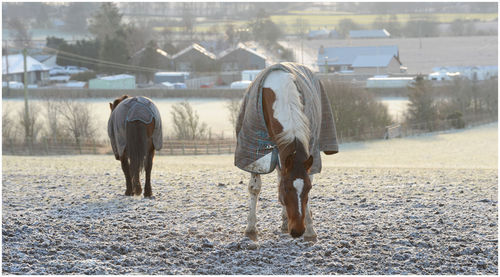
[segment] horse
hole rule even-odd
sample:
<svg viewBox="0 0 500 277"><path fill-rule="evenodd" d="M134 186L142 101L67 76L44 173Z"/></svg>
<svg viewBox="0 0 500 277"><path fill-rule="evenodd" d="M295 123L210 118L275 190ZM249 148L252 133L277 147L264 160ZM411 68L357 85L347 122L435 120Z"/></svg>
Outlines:
<svg viewBox="0 0 500 277"><path fill-rule="evenodd" d="M338 153L338 147L331 109L320 102L327 100L326 95L318 91L323 89L318 80L314 78L309 69L301 65L289 63L275 65L272 69L264 70L253 82L247 90L241 107L237 125L237 148L235 156L235 165L251 173L248 189L250 196L248 223L244 234L254 240L257 240L256 217L256 208L262 183L260 177L261 173L268 173L277 169L279 202L282 206L281 218L282 218L281 230L288 233L295 238L303 236L305 240L315 240L317 235L314 229L312 215L308 196L312 186L313 174L320 171L319 146L318 140L323 131L322 118L327 118L332 125L324 124L333 127L330 138L335 140L330 147L323 147L322 151L328 155ZM258 146L256 152L271 151L267 154L262 154L256 158L250 157L253 162L246 166L242 166L237 160L245 160L239 156L256 154L248 154L249 150L256 147L249 147L245 149L244 144L255 140L264 146ZM256 133L268 133L256 139L252 138L252 132L242 132L244 128L250 129L255 127L249 127L257 124L261 119L252 120L253 115L263 113L264 130ZM310 89L304 89L300 92L297 83L301 83L317 87ZM304 71L308 74L297 73L304 79L298 82L299 77L291 74L297 71ZM251 107L259 107L254 111L245 111ZM252 98L260 99L256 103L250 102ZM317 163L312 173L311 169L315 161ZM252 91L261 91L253 95Z"/></svg>
<svg viewBox="0 0 500 277"><path fill-rule="evenodd" d="M161 118L157 108L149 98L140 96L138 97L132 97L124 95L109 103L111 114L108 123L108 133L116 160L119 160L126 180L125 196L141 195L142 191L140 180L141 170L145 170L145 175L144 197L152 197L151 178L151 173L155 151L161 149L162 145L162 137Z"/></svg>

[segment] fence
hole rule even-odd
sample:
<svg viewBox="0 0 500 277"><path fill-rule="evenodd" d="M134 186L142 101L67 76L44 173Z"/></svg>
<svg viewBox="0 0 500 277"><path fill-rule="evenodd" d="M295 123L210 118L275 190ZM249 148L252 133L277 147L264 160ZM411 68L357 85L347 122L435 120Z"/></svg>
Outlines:
<svg viewBox="0 0 500 277"><path fill-rule="evenodd" d="M479 114L467 115L457 119L436 120L411 124L396 124L388 126L384 128L374 128L366 132L361 133L356 130L351 130L346 134L339 132L337 135L339 143L343 143L357 141L377 139L386 139L399 138L418 135L426 133L455 129L462 124L463 127L472 127L484 124L498 121L498 116L490 114Z"/></svg>
<svg viewBox="0 0 500 277"><path fill-rule="evenodd" d="M438 120L413 124L399 124L388 126L384 128L375 129L362 133L352 130L346 134L340 133L337 134L339 143L377 139L390 139L417 135L425 133L452 129L459 125L457 121L462 119L465 127L471 127L492 122L498 121L498 116L489 114L467 115L460 119ZM14 155L64 155L87 154L113 154L109 141L102 141L88 140L78 145L72 140L54 140L47 138L38 139L31 147L27 146L22 140L5 138L2 141L2 146L3 154ZM228 154L234 153L236 146L236 141L225 139L197 140L177 140L168 139L164 140L162 150L156 153L158 155L205 155Z"/></svg>
<svg viewBox="0 0 500 277"><path fill-rule="evenodd" d="M74 140L59 140L55 141L48 138L42 138L35 142L30 146L21 140L9 139L3 139L2 149L4 154L13 155L64 155L87 154L112 154L112 150L109 141L101 141L89 140L77 145ZM162 149L155 154L158 155L212 155L219 154L234 153L236 145L236 140L194 140L190 141L186 140L164 140Z"/></svg>

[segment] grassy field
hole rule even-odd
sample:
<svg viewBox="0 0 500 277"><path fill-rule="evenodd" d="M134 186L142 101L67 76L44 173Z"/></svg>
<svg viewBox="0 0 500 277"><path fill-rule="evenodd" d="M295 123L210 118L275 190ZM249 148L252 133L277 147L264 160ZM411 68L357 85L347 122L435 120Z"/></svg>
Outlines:
<svg viewBox="0 0 500 277"><path fill-rule="evenodd" d="M496 65L498 58L498 36L478 36L476 37L452 37L412 38L369 39L359 39L343 40L339 39L317 40L306 40L303 45L304 53L304 59L303 63L314 68L316 65L317 54L321 44L325 47L369 46L397 45L399 49L399 53L401 61L408 69L408 73L414 74L421 73L427 74L432 72L432 67L443 66L462 66L485 65ZM301 62L301 47L300 40L289 40L281 42L285 47L293 49L299 62Z"/></svg>
<svg viewBox="0 0 500 277"><path fill-rule="evenodd" d="M344 19L350 19L363 27L370 28L375 19L380 16L385 17L389 15L373 14L362 14L334 13L327 11L316 11L310 12L296 11L292 11L286 15L272 15L271 20L285 28L285 33L296 33L295 26L297 19L301 19L307 21L311 29L327 28L331 29L335 29L340 21ZM441 23L449 23L457 19L483 21L491 21L499 16L494 13L474 13L470 14L456 13L446 14L442 13L436 14L396 14L399 22L403 25L412 18L430 18ZM238 28L243 27L250 21L237 20L239 21L208 22L198 21L194 27L196 32L207 32L216 25L221 31L226 24L232 24ZM172 27L167 29L175 32L182 31L183 27Z"/></svg>
<svg viewBox="0 0 500 277"><path fill-rule="evenodd" d="M295 33L294 25L296 24L298 18L307 21L309 24L311 29L325 28L333 29L337 27L339 22L344 19L351 19L356 23L364 27L369 28L377 17L389 18L389 15L373 14L356 15L354 14L332 14L320 11L318 12L290 12L293 14L285 15L275 15L270 17L276 23L282 25L287 25L286 32L289 33ZM438 14L396 14L398 20L401 24L405 24L412 18L427 18L432 19L440 23L450 23L457 19L468 20L487 21L491 21L498 17L498 15L494 13L478 13L468 14L456 13L444 14L440 13Z"/></svg>

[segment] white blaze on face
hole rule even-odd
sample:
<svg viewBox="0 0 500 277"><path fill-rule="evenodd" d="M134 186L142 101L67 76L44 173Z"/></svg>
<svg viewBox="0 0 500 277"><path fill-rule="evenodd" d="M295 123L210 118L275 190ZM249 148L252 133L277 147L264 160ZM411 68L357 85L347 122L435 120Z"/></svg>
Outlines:
<svg viewBox="0 0 500 277"><path fill-rule="evenodd" d="M299 178L295 180L294 179L293 184L294 188L296 189L298 202L298 211L301 216L302 216L301 205L301 200L300 196L302 193L302 192L304 185L304 180L300 178Z"/></svg>

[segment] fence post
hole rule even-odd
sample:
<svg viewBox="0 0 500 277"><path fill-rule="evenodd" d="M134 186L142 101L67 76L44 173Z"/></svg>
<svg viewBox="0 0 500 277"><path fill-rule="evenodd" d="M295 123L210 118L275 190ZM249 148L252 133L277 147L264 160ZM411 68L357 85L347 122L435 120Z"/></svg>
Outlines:
<svg viewBox="0 0 500 277"><path fill-rule="evenodd" d="M185 151L184 142L182 142L182 154L185 155Z"/></svg>
<svg viewBox="0 0 500 277"><path fill-rule="evenodd" d="M220 154L220 141L218 141L217 144L217 154Z"/></svg>
<svg viewBox="0 0 500 277"><path fill-rule="evenodd" d="M195 139L194 144L194 155L197 155L197 142Z"/></svg>
<svg viewBox="0 0 500 277"><path fill-rule="evenodd" d="M95 139L91 140L93 141L93 153L96 154L97 154L96 148L96 144Z"/></svg>
<svg viewBox="0 0 500 277"><path fill-rule="evenodd" d="M169 144L170 148L170 154L173 155L173 147L171 143Z"/></svg>
<svg viewBox="0 0 500 277"><path fill-rule="evenodd" d="M207 142L206 147L206 153L208 156L209 152L209 145Z"/></svg>

